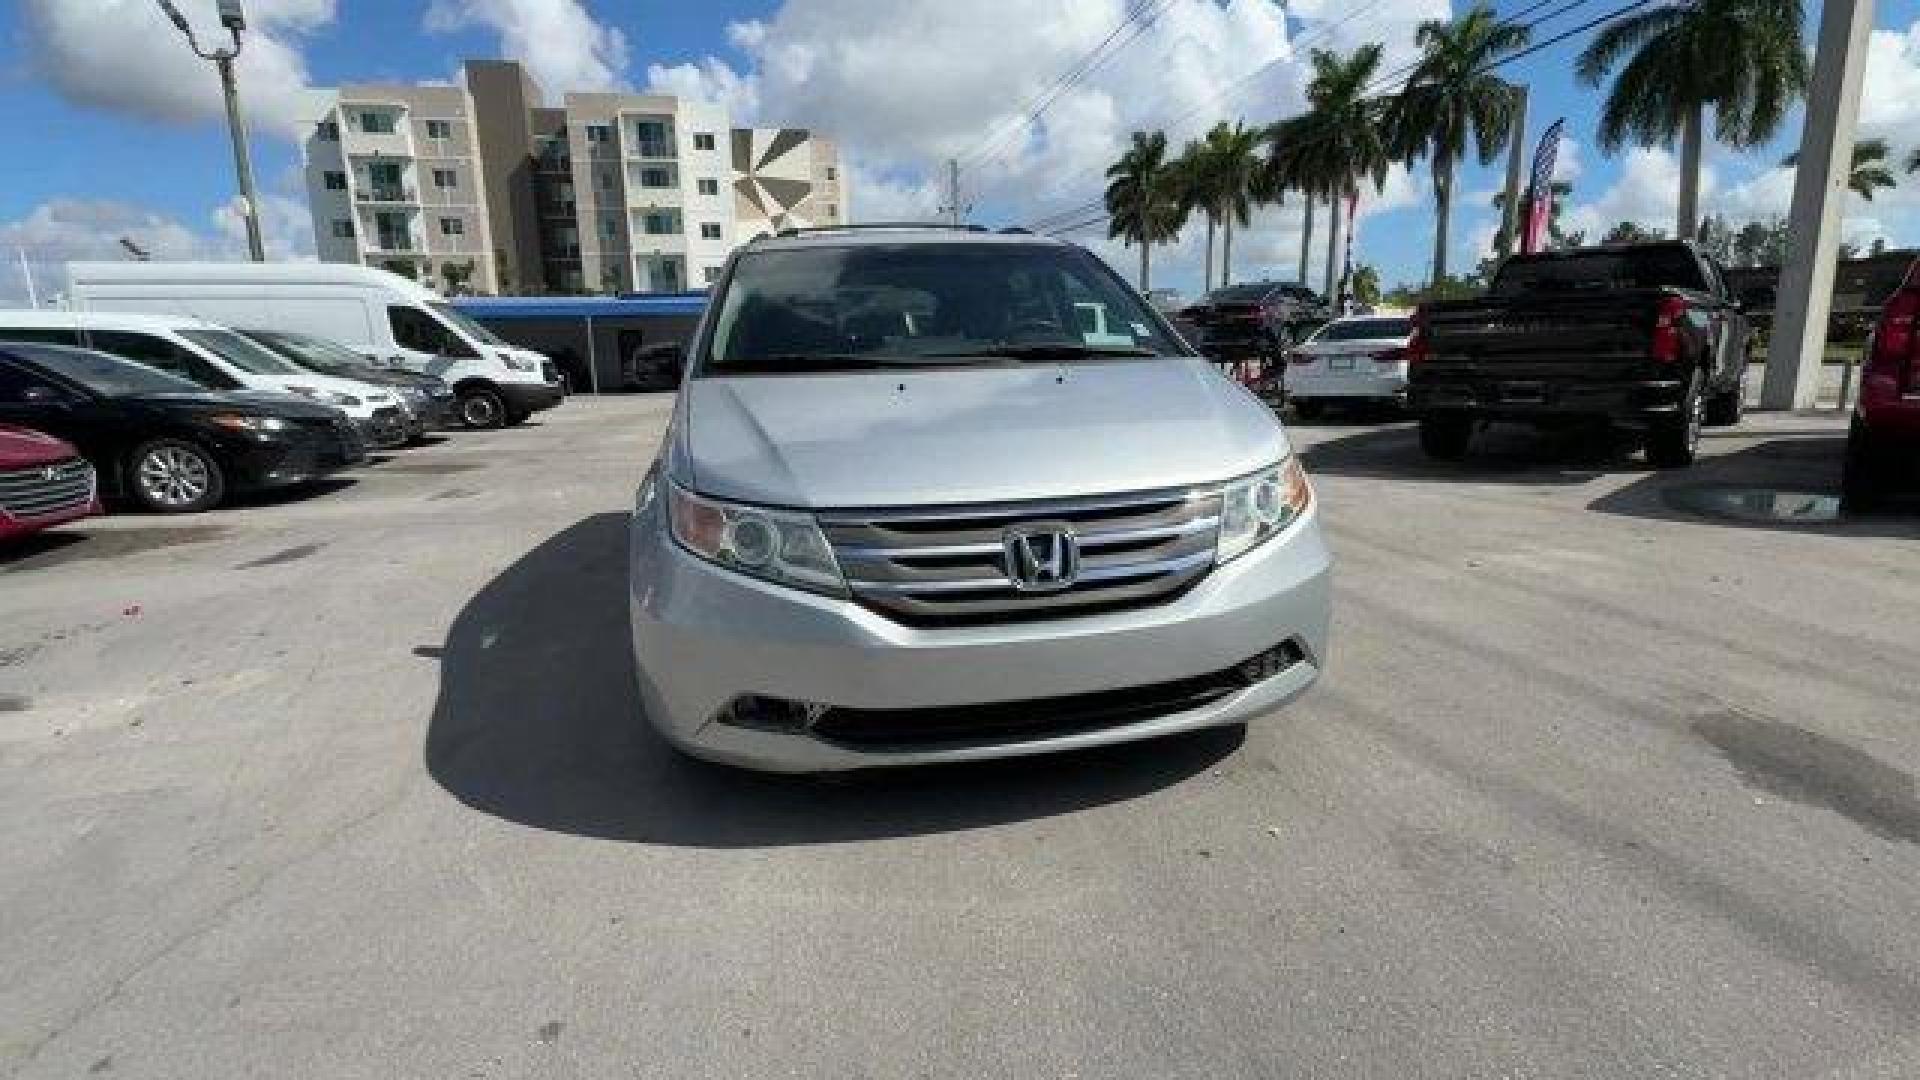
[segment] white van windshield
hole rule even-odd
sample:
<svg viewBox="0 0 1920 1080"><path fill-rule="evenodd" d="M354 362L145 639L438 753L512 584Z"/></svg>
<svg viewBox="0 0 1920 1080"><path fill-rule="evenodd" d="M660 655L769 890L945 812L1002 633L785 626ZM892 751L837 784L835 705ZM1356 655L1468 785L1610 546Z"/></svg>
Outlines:
<svg viewBox="0 0 1920 1080"><path fill-rule="evenodd" d="M501 339L482 324L444 302L431 302L427 305L437 316L470 337L482 343L499 347L513 347L507 342Z"/></svg>
<svg viewBox="0 0 1920 1080"><path fill-rule="evenodd" d="M179 331L182 336L248 373L266 375L305 375L309 373L292 362L230 330L193 328Z"/></svg>

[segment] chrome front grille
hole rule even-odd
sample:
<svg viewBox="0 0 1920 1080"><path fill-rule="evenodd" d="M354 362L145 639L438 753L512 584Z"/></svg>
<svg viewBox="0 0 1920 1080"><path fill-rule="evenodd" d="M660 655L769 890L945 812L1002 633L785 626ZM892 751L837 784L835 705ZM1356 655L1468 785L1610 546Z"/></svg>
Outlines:
<svg viewBox="0 0 1920 1080"><path fill-rule="evenodd" d="M75 458L49 466L38 466L0 472L0 509L17 518L40 517L84 506L93 499L95 486L94 470L84 459Z"/></svg>
<svg viewBox="0 0 1920 1080"><path fill-rule="evenodd" d="M1221 497L1216 489L1165 491L1089 499L906 510L831 511L819 517L855 598L871 609L910 625L948 625L1076 615L1150 605L1171 599L1207 573L1215 559ZM1070 586L1052 591L1023 591L1015 587L1007 560L1008 529L1037 524L1062 525L1072 532L1079 551L1078 573Z"/></svg>

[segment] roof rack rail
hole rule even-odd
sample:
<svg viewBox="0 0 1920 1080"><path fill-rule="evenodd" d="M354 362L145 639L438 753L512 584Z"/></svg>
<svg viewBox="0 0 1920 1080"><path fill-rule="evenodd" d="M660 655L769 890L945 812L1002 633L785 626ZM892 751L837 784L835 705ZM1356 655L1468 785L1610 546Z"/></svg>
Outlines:
<svg viewBox="0 0 1920 1080"><path fill-rule="evenodd" d="M1000 235L1033 235L1033 231L1028 228L1020 226L1010 226L998 230Z"/></svg>
<svg viewBox="0 0 1920 1080"><path fill-rule="evenodd" d="M789 238L808 235L856 231L905 231L945 230L984 233L989 231L986 227L974 224L956 225L944 222L926 222L899 221L895 222L875 222L799 228L786 228L771 234L778 238Z"/></svg>

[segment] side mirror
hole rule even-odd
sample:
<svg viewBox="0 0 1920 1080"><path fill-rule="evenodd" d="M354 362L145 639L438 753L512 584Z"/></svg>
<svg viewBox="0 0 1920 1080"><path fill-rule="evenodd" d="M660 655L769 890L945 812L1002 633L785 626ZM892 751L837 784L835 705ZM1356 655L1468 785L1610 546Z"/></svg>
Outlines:
<svg viewBox="0 0 1920 1080"><path fill-rule="evenodd" d="M1776 290L1768 286L1756 286L1742 292L1739 299L1741 307L1747 310L1771 310L1777 302Z"/></svg>

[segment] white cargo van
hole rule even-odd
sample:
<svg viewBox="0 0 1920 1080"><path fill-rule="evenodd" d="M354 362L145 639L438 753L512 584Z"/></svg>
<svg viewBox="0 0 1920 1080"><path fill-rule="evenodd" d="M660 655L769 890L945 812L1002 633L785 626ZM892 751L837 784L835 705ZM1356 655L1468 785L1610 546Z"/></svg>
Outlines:
<svg viewBox="0 0 1920 1080"><path fill-rule="evenodd" d="M333 340L375 358L375 362L440 377L458 394L460 419L469 427L488 428L521 422L532 413L558 404L563 394L552 366L542 354L507 344L415 281L385 270L337 263L244 263L78 262L69 264L71 303L79 309L188 315L249 328L300 332Z"/></svg>

